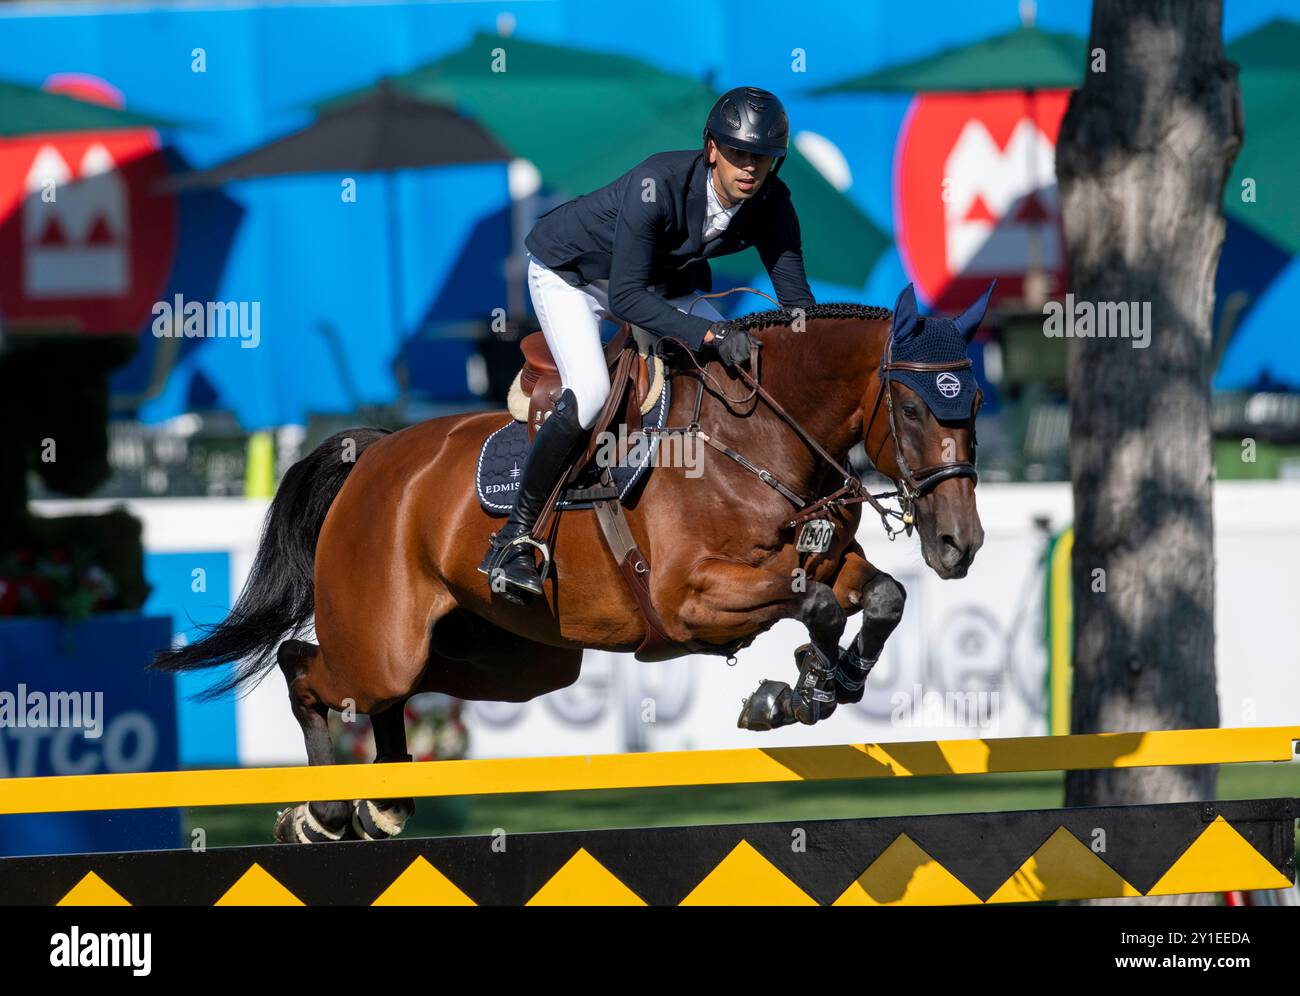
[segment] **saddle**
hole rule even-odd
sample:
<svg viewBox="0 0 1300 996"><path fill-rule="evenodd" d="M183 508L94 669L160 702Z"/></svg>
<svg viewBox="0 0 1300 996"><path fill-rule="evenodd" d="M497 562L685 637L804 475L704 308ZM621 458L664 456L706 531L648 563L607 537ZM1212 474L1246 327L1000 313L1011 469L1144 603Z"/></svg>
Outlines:
<svg viewBox="0 0 1300 996"><path fill-rule="evenodd" d="M606 429L621 423L626 425L629 435L642 427L641 417L653 409L663 389L664 368L662 359L637 343L630 326L626 322L605 347L605 358L611 381L610 397L593 430L593 438ZM526 336L520 343L525 363L511 385L508 397L508 409L515 420L527 423L528 440L532 441L562 390L561 377L544 336L540 331Z"/></svg>

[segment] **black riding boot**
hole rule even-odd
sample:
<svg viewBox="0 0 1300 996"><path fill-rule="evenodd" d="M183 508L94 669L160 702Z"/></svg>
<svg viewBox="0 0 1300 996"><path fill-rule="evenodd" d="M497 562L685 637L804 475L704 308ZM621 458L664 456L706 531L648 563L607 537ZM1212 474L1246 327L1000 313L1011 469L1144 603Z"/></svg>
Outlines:
<svg viewBox="0 0 1300 996"><path fill-rule="evenodd" d="M579 422L575 395L566 388L555 402L552 412L539 429L522 469L520 485L507 521L491 539L489 550L479 569L488 575L493 591L499 591L506 600L522 605L544 592L534 555L535 546L520 540L529 535L544 505L573 451L586 432Z"/></svg>

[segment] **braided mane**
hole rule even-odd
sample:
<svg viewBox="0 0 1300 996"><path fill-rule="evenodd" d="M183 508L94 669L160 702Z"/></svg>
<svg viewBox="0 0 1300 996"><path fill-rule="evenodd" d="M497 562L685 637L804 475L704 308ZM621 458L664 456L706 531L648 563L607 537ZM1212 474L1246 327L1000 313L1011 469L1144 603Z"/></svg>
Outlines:
<svg viewBox="0 0 1300 996"><path fill-rule="evenodd" d="M821 319L842 319L881 320L889 318L892 313L888 308L844 302L818 303L803 311L803 317L808 320ZM737 326L747 331L789 325L798 317L795 310L782 308L753 313L732 319Z"/></svg>

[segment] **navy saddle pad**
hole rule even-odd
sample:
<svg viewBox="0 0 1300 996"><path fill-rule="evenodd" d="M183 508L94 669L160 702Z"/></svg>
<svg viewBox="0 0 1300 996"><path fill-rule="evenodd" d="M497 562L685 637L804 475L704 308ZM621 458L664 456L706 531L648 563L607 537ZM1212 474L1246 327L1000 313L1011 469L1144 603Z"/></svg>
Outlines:
<svg viewBox="0 0 1300 996"><path fill-rule="evenodd" d="M476 492L481 505L489 513L504 514L510 511L530 446L525 423L512 419L506 424L489 435L481 448L476 469ZM621 501L625 500L646 475L652 464L660 439L654 436L648 446L637 447L632 451L634 459L625 463L617 463L610 470ZM653 409L643 417L643 427L663 428L666 424L670 403L670 380L665 376L660 398ZM561 509L589 508L592 502L570 500L563 495L556 506Z"/></svg>

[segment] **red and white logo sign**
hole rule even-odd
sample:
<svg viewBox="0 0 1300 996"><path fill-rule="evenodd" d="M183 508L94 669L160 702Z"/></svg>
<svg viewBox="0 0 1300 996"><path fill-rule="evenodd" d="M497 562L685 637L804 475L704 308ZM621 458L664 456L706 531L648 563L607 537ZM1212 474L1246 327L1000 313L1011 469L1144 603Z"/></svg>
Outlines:
<svg viewBox="0 0 1300 996"><path fill-rule="evenodd" d="M168 173L156 133L149 129L117 131L39 134L0 141L0 257L18 264L0 267L0 314L11 329L44 328L90 332L138 332L144 327L154 303L164 293L177 248L176 198L156 190ZM98 95L83 77L78 77L74 96L114 103L115 92L106 86Z"/></svg>
<svg viewBox="0 0 1300 996"><path fill-rule="evenodd" d="M30 300L123 296L129 291L129 246L128 197L125 183L108 149L98 141L88 147L75 169L64 158L61 150L51 143L40 147L28 171L23 209L23 291ZM41 196L47 185L57 196L48 200Z"/></svg>
<svg viewBox="0 0 1300 996"><path fill-rule="evenodd" d="M1022 93L920 95L913 101L900 133L895 156L895 202L896 238L904 265L922 297L941 311L964 307L996 277L999 282L994 299L1022 297L1024 272L1032 266L1048 273L1054 292L1065 288L1065 264L1054 165L1056 139L1068 100L1068 90L1027 95Z"/></svg>

